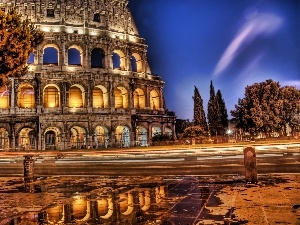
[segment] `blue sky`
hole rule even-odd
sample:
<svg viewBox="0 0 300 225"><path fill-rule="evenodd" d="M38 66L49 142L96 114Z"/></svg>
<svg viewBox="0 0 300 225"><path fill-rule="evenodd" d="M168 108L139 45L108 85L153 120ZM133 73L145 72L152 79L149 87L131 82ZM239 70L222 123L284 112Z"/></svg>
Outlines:
<svg viewBox="0 0 300 225"><path fill-rule="evenodd" d="M216 91L220 88L228 111L233 109L239 98L243 98L245 87L256 82L260 82L270 79L277 81L282 85L292 85L300 89L300 0L294 0L129 0L129 5L141 37L145 39L148 48L147 57L153 74L158 74L165 82L164 94L168 109L175 112L178 118L193 120L193 102L192 98L195 84L197 86L203 99L204 110L206 110L209 96L209 84L212 79Z"/></svg>

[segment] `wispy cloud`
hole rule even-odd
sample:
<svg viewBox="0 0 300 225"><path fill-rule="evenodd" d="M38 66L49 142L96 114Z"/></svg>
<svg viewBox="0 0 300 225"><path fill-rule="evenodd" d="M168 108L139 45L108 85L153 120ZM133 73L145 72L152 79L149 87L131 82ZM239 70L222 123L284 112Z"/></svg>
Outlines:
<svg viewBox="0 0 300 225"><path fill-rule="evenodd" d="M264 14L255 14L255 16L248 17L246 21L243 26L226 49L221 58L214 69L213 76L217 77L227 68L244 49L256 39L261 36L270 36L276 32L282 23L282 19L274 14Z"/></svg>

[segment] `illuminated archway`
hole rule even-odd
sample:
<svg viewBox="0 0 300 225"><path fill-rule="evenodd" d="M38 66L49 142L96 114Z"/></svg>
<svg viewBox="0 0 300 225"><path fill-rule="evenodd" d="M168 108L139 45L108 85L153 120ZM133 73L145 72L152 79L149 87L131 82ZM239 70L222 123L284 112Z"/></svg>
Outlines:
<svg viewBox="0 0 300 225"><path fill-rule="evenodd" d="M132 70L134 72L140 72L138 73L142 72L143 65L141 56L137 53L133 53L132 56L131 60Z"/></svg>
<svg viewBox="0 0 300 225"><path fill-rule="evenodd" d="M2 86L1 88L0 86L0 108L5 109L9 108L9 91L6 86Z"/></svg>
<svg viewBox="0 0 300 225"><path fill-rule="evenodd" d="M9 142L8 131L4 128L0 128L0 148L1 150L5 150L9 148Z"/></svg>
<svg viewBox="0 0 300 225"><path fill-rule="evenodd" d="M32 85L25 83L27 84L22 84L18 89L18 107L23 108L34 108L35 106L35 92L33 87L32 86Z"/></svg>
<svg viewBox="0 0 300 225"><path fill-rule="evenodd" d="M43 99L44 107L46 108L50 108L59 107L60 105L60 92L58 86L54 84L49 84L44 88L43 95Z"/></svg>
<svg viewBox="0 0 300 225"><path fill-rule="evenodd" d="M116 144L121 147L130 147L130 132L128 127L124 126L118 126L116 129L115 133L116 137Z"/></svg>
<svg viewBox="0 0 300 225"><path fill-rule="evenodd" d="M72 207L73 215L75 220L82 220L86 217L88 208L88 203L85 197L78 195L79 196L74 196L74 199L72 203Z"/></svg>
<svg viewBox="0 0 300 225"><path fill-rule="evenodd" d="M147 211L150 208L151 204L150 191L148 190L143 191L145 192L140 192L139 195L139 203L140 207L143 211Z"/></svg>
<svg viewBox="0 0 300 225"><path fill-rule="evenodd" d="M96 108L108 108L108 94L107 90L104 86L100 85L97 85L93 90L93 107Z"/></svg>
<svg viewBox="0 0 300 225"><path fill-rule="evenodd" d="M86 140L87 142L86 130L84 128L77 126L75 126L70 129L70 140L71 148L79 149L84 148L86 148Z"/></svg>
<svg viewBox="0 0 300 225"><path fill-rule="evenodd" d="M130 193L123 193L125 194L120 194L120 198L119 203L121 213L126 216L131 214L132 213L134 209L133 204L134 206L133 201L133 195Z"/></svg>
<svg viewBox="0 0 300 225"><path fill-rule="evenodd" d="M156 110L160 108L160 106L159 95L157 91L153 90L150 93L150 107L152 110Z"/></svg>
<svg viewBox="0 0 300 225"><path fill-rule="evenodd" d="M19 146L20 148L26 150L31 149L35 149L36 143L36 135L33 130L32 128L23 128L19 133L19 141L18 139Z"/></svg>
<svg viewBox="0 0 300 225"><path fill-rule="evenodd" d="M117 89L116 87L114 91L115 101L115 108L128 108L128 94L127 90L123 87L117 87Z"/></svg>
<svg viewBox="0 0 300 225"><path fill-rule="evenodd" d="M82 60L83 53L82 48L76 45L73 45L69 47L68 52L68 65L71 65L82 66L82 62L83 58Z"/></svg>
<svg viewBox="0 0 300 225"><path fill-rule="evenodd" d="M148 146L147 137L147 131L144 127L140 126L137 126L136 129L136 142L137 142L136 144L140 146Z"/></svg>
<svg viewBox="0 0 300 225"><path fill-rule="evenodd" d="M120 50L114 50L112 56L113 69L116 69L125 70L126 66L125 65L125 54Z"/></svg>
<svg viewBox="0 0 300 225"><path fill-rule="evenodd" d="M44 138L45 148L46 150L50 149L52 150L59 149L59 145L60 139L59 141L60 132L58 128L54 127L50 127L46 129L44 133Z"/></svg>
<svg viewBox="0 0 300 225"><path fill-rule="evenodd" d="M143 90L139 88L137 88L134 92L134 108L140 109L144 109L145 107L145 95Z"/></svg>
<svg viewBox="0 0 300 225"><path fill-rule="evenodd" d="M113 200L111 196L110 196L106 199L101 199L97 201L98 205L98 212L99 216L103 219L109 219L113 214L114 208L114 204Z"/></svg>
<svg viewBox="0 0 300 225"><path fill-rule="evenodd" d="M55 44L48 44L44 46L43 51L43 64L46 65L58 65L59 63L59 59L58 55L59 49Z"/></svg>
<svg viewBox="0 0 300 225"><path fill-rule="evenodd" d="M109 134L107 128L103 126L98 126L95 128L94 135L94 140L96 148L100 147L104 147L107 148L109 144L110 140L109 138Z"/></svg>
<svg viewBox="0 0 300 225"><path fill-rule="evenodd" d="M165 127L164 132L164 134L166 134L170 136L174 135L173 134L172 129L168 127Z"/></svg>
<svg viewBox="0 0 300 225"><path fill-rule="evenodd" d="M47 219L48 223L53 224L58 224L63 222L64 214L64 208L62 204L60 204L55 206L54 206L47 209L46 211L47 215Z"/></svg>
<svg viewBox="0 0 300 225"><path fill-rule="evenodd" d="M72 86L71 87L69 90L69 107L74 108L80 108L84 107L84 103L85 95L84 88L81 86L76 84Z"/></svg>
<svg viewBox="0 0 300 225"><path fill-rule="evenodd" d="M162 134L161 133L161 128L156 126L153 126L152 129L152 137L156 135Z"/></svg>

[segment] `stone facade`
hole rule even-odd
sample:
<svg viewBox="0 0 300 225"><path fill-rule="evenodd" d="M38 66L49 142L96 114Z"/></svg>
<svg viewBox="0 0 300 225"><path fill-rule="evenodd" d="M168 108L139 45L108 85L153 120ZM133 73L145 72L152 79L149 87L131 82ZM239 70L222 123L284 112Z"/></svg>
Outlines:
<svg viewBox="0 0 300 225"><path fill-rule="evenodd" d="M11 1L5 0L0 3L1 9L6 11L15 6L22 15L29 17L36 24L37 28L45 32L45 41L35 49L28 60L29 70L22 78L10 80L9 86L0 88L0 149L30 149L34 150L57 149L101 148L114 147L146 146L150 144L151 138L156 133L175 135L175 114L167 111L164 104L163 91L164 82L159 77L152 74L148 64L146 55L147 49L144 39L140 38L133 19L127 5L129 0L63 0L59 1L43 0L38 1L30 0L19 0Z"/></svg>

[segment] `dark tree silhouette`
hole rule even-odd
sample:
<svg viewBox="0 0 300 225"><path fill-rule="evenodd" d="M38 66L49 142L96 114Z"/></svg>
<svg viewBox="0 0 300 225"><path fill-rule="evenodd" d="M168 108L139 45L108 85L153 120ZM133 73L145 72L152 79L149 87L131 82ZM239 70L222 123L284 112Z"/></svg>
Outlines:
<svg viewBox="0 0 300 225"><path fill-rule="evenodd" d="M203 106L203 101L199 92L198 88L195 85L194 87L194 94L193 98L194 102L194 126L199 126L203 128L203 130L207 131L208 129L205 113Z"/></svg>

